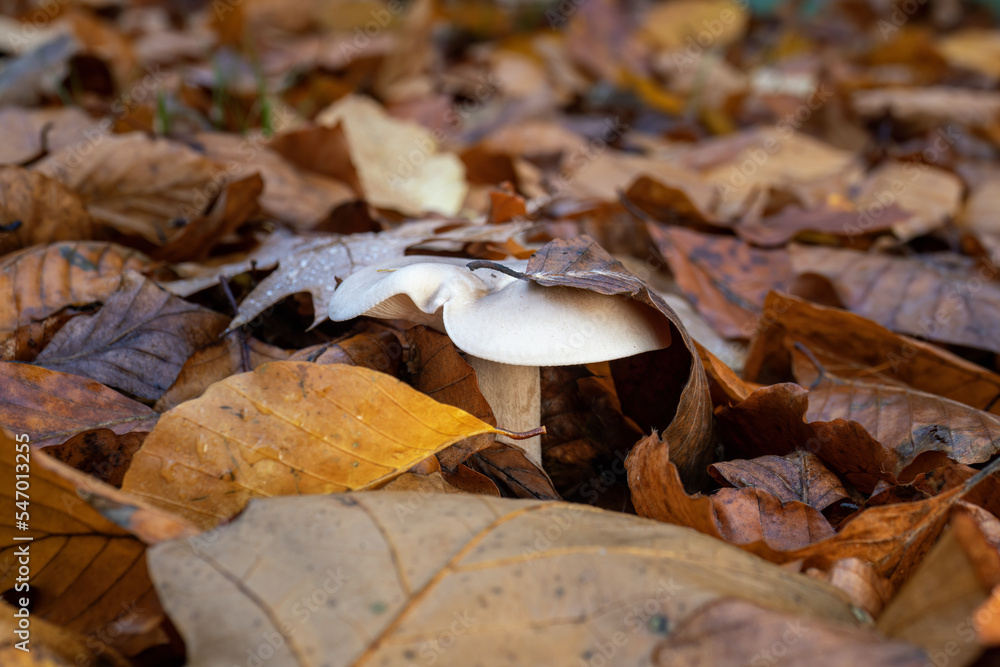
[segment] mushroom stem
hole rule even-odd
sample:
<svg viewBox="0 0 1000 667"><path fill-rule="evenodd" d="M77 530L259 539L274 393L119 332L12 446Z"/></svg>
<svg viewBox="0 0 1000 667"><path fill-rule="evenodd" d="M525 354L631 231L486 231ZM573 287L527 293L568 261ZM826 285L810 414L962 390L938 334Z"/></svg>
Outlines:
<svg viewBox="0 0 1000 667"><path fill-rule="evenodd" d="M510 431L528 431L540 427L540 381L538 366L520 366L494 362L467 354L466 359L476 372L480 390L493 411L498 426ZM531 461L541 468L541 437L537 436L523 440L514 440L498 434L497 440L511 444L523 450Z"/></svg>

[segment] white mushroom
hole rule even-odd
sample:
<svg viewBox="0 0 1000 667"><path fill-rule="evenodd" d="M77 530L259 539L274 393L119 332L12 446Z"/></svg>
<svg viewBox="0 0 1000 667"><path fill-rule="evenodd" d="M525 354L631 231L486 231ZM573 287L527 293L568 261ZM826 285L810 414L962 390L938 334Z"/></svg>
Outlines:
<svg viewBox="0 0 1000 667"><path fill-rule="evenodd" d="M623 296L608 296L572 287L544 287L516 276L525 270L527 261L502 262L471 270L467 259L412 255L386 265L365 267L344 280L335 292L330 304L330 319L341 322L358 316L415 321L447 334L475 369L482 393L493 410L499 426L510 431L529 431L540 426L540 387L538 367L590 363L621 358L666 347L671 342L668 322L652 308ZM540 436L514 442L537 464L541 464Z"/></svg>

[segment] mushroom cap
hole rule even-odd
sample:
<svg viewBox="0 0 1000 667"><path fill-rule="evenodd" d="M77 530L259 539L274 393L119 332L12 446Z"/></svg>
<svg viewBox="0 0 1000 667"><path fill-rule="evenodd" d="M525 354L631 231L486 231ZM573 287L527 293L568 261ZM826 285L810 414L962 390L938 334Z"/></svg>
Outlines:
<svg viewBox="0 0 1000 667"><path fill-rule="evenodd" d="M341 322L361 315L385 319L406 319L445 332L460 350L477 357L500 363L527 366L552 366L590 363L626 357L669 346L671 338L668 321L653 308L624 296L609 296L583 289L558 286L546 287L487 268L470 271L466 266L470 259L410 255L387 266L368 266L349 276L338 286L330 303L329 319ZM526 269L526 260L498 263L521 273Z"/></svg>

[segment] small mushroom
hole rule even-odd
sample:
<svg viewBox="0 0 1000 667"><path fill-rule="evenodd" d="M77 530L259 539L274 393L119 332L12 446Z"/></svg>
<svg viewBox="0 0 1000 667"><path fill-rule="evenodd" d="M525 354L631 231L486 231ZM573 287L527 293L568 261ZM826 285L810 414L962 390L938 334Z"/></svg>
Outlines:
<svg viewBox="0 0 1000 667"><path fill-rule="evenodd" d="M338 322L359 316L406 320L425 325L447 334L475 370L480 388L501 427L510 431L529 431L540 426L540 384L538 367L582 364L612 360L662 348L670 345L670 326L654 309L624 296L609 296L574 287L542 287L522 274L528 262L471 262L467 259L411 255L386 265L366 267L346 278L336 290L330 304L329 318ZM541 465L540 436L511 443L522 448L535 463Z"/></svg>

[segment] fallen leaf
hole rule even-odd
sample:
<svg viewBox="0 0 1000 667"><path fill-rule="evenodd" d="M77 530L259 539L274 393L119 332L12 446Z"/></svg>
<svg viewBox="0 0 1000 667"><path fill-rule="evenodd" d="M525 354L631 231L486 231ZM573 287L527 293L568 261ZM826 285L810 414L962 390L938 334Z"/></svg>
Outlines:
<svg viewBox="0 0 1000 667"><path fill-rule="evenodd" d="M36 246L3 257L0 261L0 332L9 333L20 327L46 318L69 306L82 306L104 300L120 286L122 273L127 269L141 271L149 266L149 259L137 251L114 244L95 242L60 242Z"/></svg>
<svg viewBox="0 0 1000 667"><path fill-rule="evenodd" d="M792 244L789 249L793 270L797 275L812 274L826 278L832 285L840 301L852 311L896 331L935 341L962 345L1000 352L1000 341L992 334L1000 325L1000 286L979 276L974 260L957 256L909 258Z"/></svg>
<svg viewBox="0 0 1000 667"><path fill-rule="evenodd" d="M57 107L33 108L6 106L0 110L0 130L7 139L0 151L0 164L9 165L24 165L44 155L46 147L49 152L86 141L87 132L94 132L99 123L78 107Z"/></svg>
<svg viewBox="0 0 1000 667"><path fill-rule="evenodd" d="M180 540L153 546L150 557L155 580L167 610L184 637L191 663L228 664L245 660L247 647L260 645L262 631L274 637L273 665L304 664L309 655L336 654L344 664L408 665L420 652L441 657L440 637L451 626L446 657L449 664L473 664L485 655L505 654L516 664L555 664L568 653L589 660L613 637L618 637L616 665L648 662L664 634L709 601L732 596L800 617L856 626L848 604L829 586L766 564L754 557L684 529L574 505L435 494L429 501L411 508L411 494L384 492L254 501L234 523L219 530L214 541ZM320 602L312 613L294 615L312 597ZM302 517L310 517L310 531L300 531ZM538 641L554 632L559 633L557 642Z"/></svg>
<svg viewBox="0 0 1000 667"><path fill-rule="evenodd" d="M460 354L449 338L424 326L419 326L409 330L406 335L411 351L407 365L411 386L441 403L456 407L492 426L497 426L495 415L480 390L475 372ZM493 444L496 440L491 433L471 436L452 445L436 455L445 469L453 469L473 454Z"/></svg>
<svg viewBox="0 0 1000 667"><path fill-rule="evenodd" d="M969 550L974 548L970 541L983 542L974 521L957 511L949 528L916 569L878 619L877 626L880 631L889 636L907 641L923 648L929 656L947 655L951 664L972 665L983 651L983 645L975 639L974 611L989 597L989 587L984 585L970 559Z"/></svg>
<svg viewBox="0 0 1000 667"><path fill-rule="evenodd" d="M902 121L930 123L936 126L946 122L967 126L988 126L994 122L1000 110L1000 94L994 91L944 86L928 86L919 88L896 87L883 89L859 90L852 94L852 105L856 112L864 117L875 118L889 114ZM957 135L957 128L945 127L936 131L950 145L954 143Z"/></svg>
<svg viewBox="0 0 1000 667"><path fill-rule="evenodd" d="M965 29L952 32L941 38L936 45L937 49L941 54L951 65L980 72L995 80L1000 78L1000 34L995 30L971 29Z"/></svg>
<svg viewBox="0 0 1000 667"><path fill-rule="evenodd" d="M210 159L226 166L226 170L235 179L245 179L258 172L263 179L264 187L260 197L260 205L266 215L286 222L301 231L312 229L326 218L335 207L356 198L355 193L343 183L321 175L298 169L269 147L265 138L255 135L243 137L218 133L200 133L194 137Z"/></svg>
<svg viewBox="0 0 1000 667"><path fill-rule="evenodd" d="M864 213L857 218L855 226L867 232L872 225L868 222L869 217L874 218L876 212L880 213L877 219L879 224L884 224L886 213L894 205L913 215L911 219L893 223L892 228L897 237L905 241L928 233L957 216L961 207L964 187L962 181L953 173L921 163L885 162L871 174L862 186L857 198L857 206Z"/></svg>
<svg viewBox="0 0 1000 667"><path fill-rule="evenodd" d="M46 447L46 453L54 458L103 482L115 487L120 487L125 473L130 465L134 453L139 449L147 434L146 432L131 431L120 435L107 428L99 428L74 435L61 444Z"/></svg>
<svg viewBox="0 0 1000 667"><path fill-rule="evenodd" d="M60 183L41 174L13 166L0 166L0 226L9 231L0 232L0 254L6 254L25 247L37 244L90 238L93 233L93 223L80 198Z"/></svg>
<svg viewBox="0 0 1000 667"><path fill-rule="evenodd" d="M197 350L213 342L226 326L227 317L176 297L134 271L126 271L118 290L106 299L102 308L92 315L80 315L66 324L36 359L36 364L49 369L88 377L140 399L155 401L172 385L185 361Z"/></svg>
<svg viewBox="0 0 1000 667"><path fill-rule="evenodd" d="M759 381L782 381L792 374L792 345L799 342L814 355L828 372L838 377L907 386L963 403L978 409L1000 414L1000 376L941 348L913 338L894 333L873 321L852 313L807 302L790 295L770 293L765 302L761 328L750 350L744 371L747 378ZM809 386L818 376L818 371L811 364L794 365L797 382Z"/></svg>
<svg viewBox="0 0 1000 667"><path fill-rule="evenodd" d="M237 373L255 369L267 362L288 360L292 357L291 352L266 344L255 338L249 337L243 342L239 330L227 334L212 344L202 347L189 356L182 366L173 383L159 398L152 408L157 412L162 413L184 402L201 396L209 386ZM244 344L250 368L244 368Z"/></svg>
<svg viewBox="0 0 1000 667"><path fill-rule="evenodd" d="M0 495L10 508L27 497L15 496L15 464L29 461L31 469L29 529L16 529L14 512L10 512L0 527L3 534L0 544L0 585L4 590L13 589L18 575L18 547L30 550L29 583L32 615L84 635L101 632L117 621L123 634L114 643L116 651L131 655L164 639L156 632L143 632L143 619L157 620L163 614L146 568L145 545L122 528L108 521L79 498L75 486L39 463L45 455L26 431L13 437L5 431L0 434L1 447L0 468L8 481ZM32 541L18 542L15 537L29 537Z"/></svg>
<svg viewBox="0 0 1000 667"><path fill-rule="evenodd" d="M238 374L211 386L201 397L184 403L163 414L134 459L121 488L207 528L238 513L252 497L295 494L326 493L377 486L464 437L494 431L492 427L455 408L442 405L392 377L360 367L279 361L265 364L251 373Z"/></svg>
<svg viewBox="0 0 1000 667"><path fill-rule="evenodd" d="M245 178L228 183L206 213L189 221L168 243L154 253L156 259L166 262L205 260L212 250L225 236L250 219L258 210L258 198L263 188L263 182L258 173Z"/></svg>
<svg viewBox="0 0 1000 667"><path fill-rule="evenodd" d="M767 664L808 665L818 667L839 667L845 664L862 664L874 667L922 667L928 663L928 656L912 644L887 639L870 628L854 627L817 619L804 619L799 616L763 608L749 601L729 598L708 603L677 627L655 650L655 664L672 667L698 667L706 664L715 667L738 667Z"/></svg>
<svg viewBox="0 0 1000 667"><path fill-rule="evenodd" d="M346 137L350 152L365 198L371 205L415 216L429 212L452 216L458 213L467 190L462 162L454 154L438 151L438 143L429 131L416 124L393 119L372 99L357 95L349 95L323 111L315 118L318 124L330 127L340 124Z"/></svg>
<svg viewBox="0 0 1000 667"><path fill-rule="evenodd" d="M866 383L861 381L843 381L831 379L810 391L808 397L809 409L805 416L807 421L853 420L863 426L886 451L886 455L879 457L880 469L907 480L913 473L907 469L922 455L938 452L960 463L969 464L985 462L992 458L1000 441L1000 417L947 399L908 388Z"/></svg>
<svg viewBox="0 0 1000 667"><path fill-rule="evenodd" d="M659 251L669 264L680 288L686 297L712 324L721 335L730 338L746 338L752 335L766 296L772 290L784 291L788 289L792 276L788 255L784 249L770 250L757 249L736 238L650 224L649 231Z"/></svg>
<svg viewBox="0 0 1000 667"><path fill-rule="evenodd" d="M93 380L26 364L3 362L0 366L0 423L15 432L31 434L33 445L40 447L60 444L77 434L96 429L107 428L120 435L131 432L144 433L152 430L158 415L146 406L128 398Z"/></svg>
<svg viewBox="0 0 1000 667"><path fill-rule="evenodd" d="M656 498L657 504L644 507L643 512L650 518L689 527L716 538L738 545L761 543L771 550L785 552L810 545L836 535L834 529L818 510L797 500L785 501L766 490L751 486L744 488L724 488L708 496L687 494L681 482L677 468L669 459L669 444L653 433L638 443L635 448L652 446L664 452L665 469L647 481L630 467L629 483L634 495L638 492ZM640 488L643 483L657 488L654 494Z"/></svg>
<svg viewBox="0 0 1000 667"><path fill-rule="evenodd" d="M173 221L194 219L199 216L231 177L224 168L181 144L164 139L151 139L142 133L134 132L122 136L110 135L93 144L86 160L81 160L72 148L50 156L35 167L39 172L61 182L80 196L94 219L124 234L138 235L155 245L164 245L174 234Z"/></svg>
<svg viewBox="0 0 1000 667"><path fill-rule="evenodd" d="M501 441L479 450L465 460L465 464L493 481L505 497L510 497L543 500L559 500L560 497L547 473L527 456L524 450L514 445L502 442Z"/></svg>
<svg viewBox="0 0 1000 667"><path fill-rule="evenodd" d="M260 248L243 260L215 268L206 276L164 285L177 295L186 296L218 282L219 276L230 278L253 268L264 269L278 265L277 269L260 283L240 304L240 311L230 324L230 329L236 329L253 320L269 307L286 297L299 292L309 292L313 298L314 326L328 317L330 300L336 288L338 278L342 280L359 268L403 256L407 248L434 239L445 241L505 240L526 226L516 223L484 226L472 225L443 230L443 221L430 220L410 223L390 232L341 235L294 235L281 231L271 234Z"/></svg>
<svg viewBox="0 0 1000 667"><path fill-rule="evenodd" d="M749 460L718 461L709 466L709 472L718 481L739 488L749 487L762 489L775 496L783 502L799 501L821 511L833 504L850 497L836 476L827 469L816 455L809 452L796 451L783 456L768 455Z"/></svg>
<svg viewBox="0 0 1000 667"><path fill-rule="evenodd" d="M377 328L373 326L371 331L363 331L345 336L326 343L301 349L293 354L288 360L295 361L307 361L319 364L343 364L367 367L398 378L404 348L400 344L400 338L397 333L387 328Z"/></svg>

